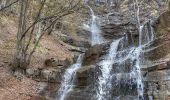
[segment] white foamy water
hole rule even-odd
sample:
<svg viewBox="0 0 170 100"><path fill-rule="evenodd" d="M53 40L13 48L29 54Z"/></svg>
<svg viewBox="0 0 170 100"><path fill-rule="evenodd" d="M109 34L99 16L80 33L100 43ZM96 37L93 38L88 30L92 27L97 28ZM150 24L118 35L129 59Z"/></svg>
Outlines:
<svg viewBox="0 0 170 100"><path fill-rule="evenodd" d="M132 77L133 76L135 75L136 77L137 87L138 95L138 99L143 100L144 100L143 93L144 95L144 85L142 81L143 77L142 79L142 76L140 68L141 64L145 59L143 59L143 54L141 54L145 51L147 51L143 49L150 44L154 39L154 32L150 22L148 22L144 23L144 24L140 26L139 31L139 43L138 47L137 47L134 49L132 54L130 55L132 56L128 56L133 60L131 61L135 61L135 63L133 67L133 69L131 73ZM144 33L143 31L145 27L143 26L148 25L149 25L149 29L146 30L148 30L147 34L145 34L146 36L144 37ZM145 42L142 42L143 41Z"/></svg>
<svg viewBox="0 0 170 100"><path fill-rule="evenodd" d="M55 99L58 100L64 100L67 95L70 91L72 91L74 83L75 78L76 76L76 72L77 72L80 67L81 69L82 61L84 56L83 55L85 54L81 54L81 56L80 54L75 64L71 65L65 72L63 77L63 81L61 83L60 89L59 89L57 98Z"/></svg>
<svg viewBox="0 0 170 100"><path fill-rule="evenodd" d="M98 81L98 87L97 96L97 100L105 100L105 97L110 95L110 89L112 88L111 81L111 77L112 79L111 75L112 65L114 62L114 60L116 56L118 46L121 39L120 39L113 41L110 46L110 48L108 54L104 57L104 61L103 59L99 64L101 72L101 74L103 75L99 76Z"/></svg>
<svg viewBox="0 0 170 100"><path fill-rule="evenodd" d="M88 6L91 12L91 18L92 16L91 21L90 27L91 37L91 44L92 46L96 44L100 44L104 42L104 40L102 36L101 37L101 32L99 24L98 26L97 18L94 13L94 12L90 6Z"/></svg>

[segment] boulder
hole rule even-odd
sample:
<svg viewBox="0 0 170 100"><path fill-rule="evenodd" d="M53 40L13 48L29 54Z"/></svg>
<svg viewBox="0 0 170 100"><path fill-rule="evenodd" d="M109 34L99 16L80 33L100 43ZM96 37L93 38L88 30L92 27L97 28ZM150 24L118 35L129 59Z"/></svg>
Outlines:
<svg viewBox="0 0 170 100"><path fill-rule="evenodd" d="M47 67L56 67L61 66L66 67L70 66L73 62L72 60L65 58L67 59L58 60L60 59L53 58L49 58L51 59L46 59L44 62L44 66Z"/></svg>
<svg viewBox="0 0 170 100"><path fill-rule="evenodd" d="M62 73L61 70L57 69L43 69L41 72L40 80L50 82L60 82L61 80L61 79L62 75L61 77Z"/></svg>
<svg viewBox="0 0 170 100"><path fill-rule="evenodd" d="M37 78L40 76L41 69L35 68L30 68L26 69L26 74L28 77Z"/></svg>
<svg viewBox="0 0 170 100"><path fill-rule="evenodd" d="M37 81L44 82L60 82L61 80L62 74L62 70L61 69L47 68L40 68L42 69L38 68L29 68L27 69L26 70L26 75L31 78Z"/></svg>

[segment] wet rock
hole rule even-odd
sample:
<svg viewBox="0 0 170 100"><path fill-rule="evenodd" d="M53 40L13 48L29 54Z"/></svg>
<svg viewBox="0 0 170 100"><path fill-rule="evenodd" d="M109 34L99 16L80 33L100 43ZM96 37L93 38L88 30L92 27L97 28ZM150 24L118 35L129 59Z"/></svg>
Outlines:
<svg viewBox="0 0 170 100"><path fill-rule="evenodd" d="M145 59L148 59L152 61L158 60L165 57L169 54L170 54L170 49L169 51L170 47L170 40L168 38L170 37L164 37L166 38L162 37L164 38L159 38L153 41L153 44L152 42L150 47L149 45L149 49L148 47L144 53L145 57Z"/></svg>
<svg viewBox="0 0 170 100"><path fill-rule="evenodd" d="M118 96L113 98L116 98L120 100L137 100L138 98L138 96L128 95L124 96Z"/></svg>
<svg viewBox="0 0 170 100"><path fill-rule="evenodd" d="M146 71L151 72L152 71L163 70L170 69L170 66L167 65L167 62L159 62L155 64L154 64L151 66L146 66L141 68L142 71Z"/></svg>
<svg viewBox="0 0 170 100"><path fill-rule="evenodd" d="M169 85L168 87L169 81L163 81L159 80L161 81L152 81L145 85L146 87L147 85L148 92L146 93L150 96L149 97L154 99L155 100L170 100L168 99L170 94L169 89Z"/></svg>
<svg viewBox="0 0 170 100"><path fill-rule="evenodd" d="M159 70L157 71L149 72L145 78L143 79L146 81L165 81L170 79L169 74L170 76L170 70Z"/></svg>
<svg viewBox="0 0 170 100"><path fill-rule="evenodd" d="M168 61L167 64L168 67L170 67L170 61Z"/></svg>
<svg viewBox="0 0 170 100"><path fill-rule="evenodd" d="M110 43L109 45L109 41L108 43L99 44L95 45L92 47L87 51L86 52L84 58L83 64L84 66L96 64L98 60L99 60L102 55L106 54L107 50L108 48L109 50Z"/></svg>
<svg viewBox="0 0 170 100"><path fill-rule="evenodd" d="M113 68L112 73L128 73L132 71L133 67L133 61L132 63L131 59L128 59L123 62L119 63L117 62L112 65Z"/></svg>
<svg viewBox="0 0 170 100"><path fill-rule="evenodd" d="M90 65L92 66L84 66L78 70L76 74L77 74L78 77L87 77L90 71L94 69L95 67L95 65Z"/></svg>
<svg viewBox="0 0 170 100"><path fill-rule="evenodd" d="M102 18L101 27L102 31L102 35L108 40L122 37L124 34L125 33L129 31L132 31L130 32L135 33L137 29L136 30L136 25L128 20L131 20L127 18L125 18L125 16L123 14L116 12L112 13L110 13L106 15L105 14Z"/></svg>
<svg viewBox="0 0 170 100"><path fill-rule="evenodd" d="M112 95L114 96L125 95L137 95L137 84L135 80L136 78L136 76L132 75L129 73L116 73L118 74L113 74L112 77L113 77L112 84L112 91L113 91Z"/></svg>
<svg viewBox="0 0 170 100"><path fill-rule="evenodd" d="M92 77L93 73L94 75L95 70L95 66L93 65L89 66L84 66L78 70L76 74L77 78L77 79L76 83L77 81L76 85L79 86L84 86L85 87L89 85L93 82L95 82L91 80L90 77Z"/></svg>
<svg viewBox="0 0 170 100"><path fill-rule="evenodd" d="M89 30L81 28L80 27L77 31L77 34L78 36L87 40L90 40L90 37L88 37L92 34L91 33ZM82 25L82 27L83 27L83 26Z"/></svg>
<svg viewBox="0 0 170 100"><path fill-rule="evenodd" d="M95 100L97 99L93 96L96 95L92 92L82 91L79 90L71 92L67 95L66 100Z"/></svg>

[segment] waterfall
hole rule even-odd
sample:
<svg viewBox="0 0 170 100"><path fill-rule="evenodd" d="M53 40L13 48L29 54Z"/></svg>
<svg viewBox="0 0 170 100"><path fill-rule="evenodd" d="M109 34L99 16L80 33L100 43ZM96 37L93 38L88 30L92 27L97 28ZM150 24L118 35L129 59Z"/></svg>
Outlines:
<svg viewBox="0 0 170 100"><path fill-rule="evenodd" d="M82 62L84 56L83 55L85 54L80 54L75 64L71 65L65 72L63 77L63 81L61 83L60 89L59 89L57 98L55 99L58 100L64 100L64 99L71 90L72 92L74 82L76 75L77 70L80 68L81 68Z"/></svg>
<svg viewBox="0 0 170 100"><path fill-rule="evenodd" d="M137 89L138 95L138 99L141 100L141 99L144 100L143 94L144 92L144 86L142 80L142 76L140 68L141 67L140 62L141 60L140 55L142 51L142 48L141 47L137 47L136 49L135 47L133 54L131 56L131 60L136 63L133 65L133 69L130 74L131 74L131 78L132 77L136 76Z"/></svg>
<svg viewBox="0 0 170 100"><path fill-rule="evenodd" d="M141 63L143 59L141 53L143 49L142 41L144 36L143 31L145 24L145 22L142 26L140 22L140 16L139 18L140 14L140 9L138 0L135 0L136 3L134 3L134 8L136 8L136 15L137 20L138 24L139 39L139 43L138 47L136 47L131 57L131 60L136 62L134 63L136 64L134 64L132 72L131 73L133 77L135 75L136 76L137 88L138 95L138 99L141 100L141 99L144 100L143 94L144 92L144 86L142 80L142 76L140 68L141 67ZM150 33L146 34L148 41L146 43L150 42L148 35ZM135 6L136 4L136 7Z"/></svg>
<svg viewBox="0 0 170 100"><path fill-rule="evenodd" d="M115 59L118 46L121 39L119 39L114 41L113 41L110 46L110 48L108 54L104 57L104 61L103 59L99 64L102 75L100 77L99 75L98 82L98 87L97 96L97 100L105 100L107 96L108 97L110 94L111 96L110 91L112 87L111 82L112 79L111 74L112 66L114 62L114 58Z"/></svg>
<svg viewBox="0 0 170 100"><path fill-rule="evenodd" d="M104 42L104 40L100 33L101 33L100 26L98 25L97 18L94 13L94 12L90 6L87 7L90 9L92 19L91 17L91 21L90 27L91 37L91 44L92 46L96 44L100 44Z"/></svg>
<svg viewBox="0 0 170 100"><path fill-rule="evenodd" d="M141 70L142 63L145 61L143 52L148 50L145 49L148 48L155 37L154 34L154 30L151 24L150 20L144 23L145 24L140 23L139 11L139 7L138 0L134 0L136 1L135 5L138 6L134 8L138 11L136 11L136 15L138 24L138 33L139 31L138 43L139 44L135 45L135 40L132 32L130 32L130 36L126 33L124 33L124 36L118 39L113 41L110 45L110 47L106 55L102 56L102 60L97 63L97 65L100 71L96 73L95 79L98 78L96 84L97 82L97 88L95 87L94 86L96 95L95 96L96 100L136 100L136 99L140 100L144 100L144 89L143 78ZM85 89L78 91L79 92L73 90L74 82L76 77L76 73L79 69L80 68L82 63L83 55L80 55L77 60L77 62L68 68L65 73L63 77L63 81L60 88L58 92L58 98L55 100L64 100L70 91L78 93L84 92L83 93L89 92L89 91ZM84 24L84 29L89 30L91 33L91 45L100 44L104 42L104 40L100 33L101 33L101 31L97 21L97 18L94 13L90 6L88 6L91 12L91 21L90 25L88 25ZM129 44L129 41L131 41L132 45ZM73 99L76 100L82 100L80 99ZM82 99L85 100L87 99Z"/></svg>
<svg viewBox="0 0 170 100"><path fill-rule="evenodd" d="M143 58L142 59L143 55L141 54L143 51L143 47L144 49L147 45L148 44L152 41L154 40L154 31L152 25L151 27L151 22L150 20L145 23L144 24L144 25L140 26L139 35L139 41L140 41L139 45L136 49L136 66L135 64L136 69L136 73L138 77L137 78L137 84L138 94L138 98L143 100L144 99L143 95L144 91L144 86L142 80L142 76L140 68L141 64L140 63L142 62ZM146 35L145 39L143 36L144 32L143 31L145 27L144 26L146 25L147 27L147 33L144 35ZM142 40L145 40L145 43L142 43Z"/></svg>
<svg viewBox="0 0 170 100"><path fill-rule="evenodd" d="M149 21L140 26L139 32L139 45L137 46L132 45L128 45L128 42L129 40L126 32L124 37L114 41L111 43L109 51L107 55L102 58L105 59L98 63L99 67L100 65L101 76L99 76L98 81L97 96L97 100L110 100L111 97L113 100L119 100L117 99L124 95L125 94L119 94L119 96L115 98L113 98L112 94L113 88L121 86L120 82L121 80L125 83L122 84L126 84L131 85L131 86L129 86L129 90L133 91L134 90L130 88L132 86L136 84L136 86L138 97L139 100L144 100L144 95L143 97L144 91L144 85L142 81L143 80L142 76L141 69L142 64L146 59L143 58L143 51L145 51L145 47L147 47L154 39L154 32L152 27L150 21ZM126 72L124 73L123 67L125 67L128 66L132 68L130 71L131 72ZM114 69L113 64L116 64L116 66L119 70L119 72L112 73L113 71L117 69ZM121 66L127 61L129 60L129 65L127 65ZM149 31L146 33L145 34L144 30L145 30Z"/></svg>
<svg viewBox="0 0 170 100"><path fill-rule="evenodd" d="M136 63L134 67L133 68L132 75L135 75L133 74L134 72L137 77L136 79L137 81L137 87L138 95L138 99L140 99L144 100L143 94L144 92L144 86L142 80L142 76L140 68L140 64L142 59L140 55L141 55L142 49L142 41L143 37L142 39L143 35L143 31L145 23L144 24L144 25L139 26L139 44L137 48L136 47L134 54L135 52L134 56L135 55L134 57L136 57L132 60L136 60Z"/></svg>

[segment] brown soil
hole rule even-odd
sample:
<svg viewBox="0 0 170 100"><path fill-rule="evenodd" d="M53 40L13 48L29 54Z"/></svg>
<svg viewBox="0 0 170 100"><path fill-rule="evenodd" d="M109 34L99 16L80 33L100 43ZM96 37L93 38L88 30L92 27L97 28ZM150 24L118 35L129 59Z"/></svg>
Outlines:
<svg viewBox="0 0 170 100"><path fill-rule="evenodd" d="M37 83L37 82L22 75L22 77L16 77L10 72L10 68L9 66L13 60L13 56L15 52L16 37L17 29L17 25L14 19L6 16L0 16L0 100L42 100L44 99L40 99L40 95L39 97L36 91ZM30 67L43 67L44 60L48 58L66 59L67 58L71 59L73 57L71 52L60 42L57 41L60 41L55 39L51 36L45 35L38 46L36 51L34 55L33 56L32 61Z"/></svg>

